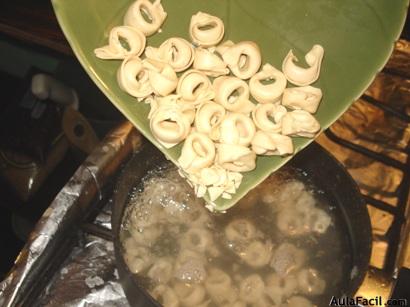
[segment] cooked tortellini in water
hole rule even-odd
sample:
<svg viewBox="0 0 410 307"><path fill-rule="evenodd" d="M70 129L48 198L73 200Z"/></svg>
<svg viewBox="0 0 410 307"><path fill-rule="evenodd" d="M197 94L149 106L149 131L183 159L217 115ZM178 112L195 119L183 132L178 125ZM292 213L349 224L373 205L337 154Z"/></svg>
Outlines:
<svg viewBox="0 0 410 307"><path fill-rule="evenodd" d="M162 26L166 27L166 18L179 18L167 15L160 0L136 0L128 8L123 19L123 24L110 29L107 45L94 50L96 56L103 60L123 60L116 74L119 87L139 102L150 104L150 111L147 117L152 136L158 144L168 149L182 143L180 156L177 160L181 175L193 186L197 197L208 199L207 209L213 210L217 208L214 202L219 198L231 199L241 184L243 177L240 173L253 171L258 165L258 156L289 156L295 152L292 137L303 137L314 138L320 131L320 125L313 115L318 109L323 94L320 88L310 85L318 80L325 49L316 43L305 55L306 67L298 66L298 59L291 49L282 62L282 72L270 63L263 63L263 56L257 42L246 40L235 42L229 39L224 41L225 31L224 21L219 17L200 11L192 15L187 31L191 41L181 37L169 37L157 46L146 46L146 37L161 31ZM296 86L287 88L288 82ZM327 226L318 224L318 228Z"/></svg>
<svg viewBox="0 0 410 307"><path fill-rule="evenodd" d="M335 273L335 266L349 266L350 260L336 257L343 245L332 223L333 217L326 209L326 205L313 193L302 172L286 167L272 175L237 206L225 214L213 213L205 209L202 201L195 197L194 191L178 173L177 168L168 161L154 166L133 189L133 193L125 212L121 236L124 252L124 258L130 270L145 289L165 307L171 306L205 306L209 307L230 306L242 307L263 306L323 306L328 303L328 296L334 294L342 280L342 276ZM221 185L228 175L223 168L204 167L207 184ZM272 201L266 201L264 191L271 191ZM294 227L301 224L301 231L296 234Z"/></svg>

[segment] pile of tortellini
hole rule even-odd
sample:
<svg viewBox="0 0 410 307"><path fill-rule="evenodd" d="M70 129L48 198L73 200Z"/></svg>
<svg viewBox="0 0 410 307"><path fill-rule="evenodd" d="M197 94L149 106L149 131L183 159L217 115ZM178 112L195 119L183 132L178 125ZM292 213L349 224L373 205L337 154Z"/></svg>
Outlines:
<svg viewBox="0 0 410 307"><path fill-rule="evenodd" d="M208 193L211 203L219 197L230 199L242 182L242 172L252 171L256 166L256 155L291 155L294 151L292 136L313 138L319 131L320 125L313 115L317 110L322 97L322 90L311 85L319 76L324 50L322 46L316 45L304 56L308 67L297 66L298 60L291 49L284 60L281 71L267 63L262 66L262 57L258 45L251 41L232 42L228 40L221 43L224 36L224 24L220 18L201 12L192 16L189 27L191 42L179 37L169 38L158 47L146 46L146 37L158 32L167 16L159 0L152 2L148 0L137 0L128 9L124 18L124 25L115 27L110 32L108 45L95 50L95 55L102 59L123 59L117 74L119 86L131 96L150 104L151 108L148 118L152 134L158 142L166 148L170 148L184 141L179 159L180 174L188 179L199 198ZM287 88L288 81L295 86ZM257 104L250 100L251 95Z"/></svg>

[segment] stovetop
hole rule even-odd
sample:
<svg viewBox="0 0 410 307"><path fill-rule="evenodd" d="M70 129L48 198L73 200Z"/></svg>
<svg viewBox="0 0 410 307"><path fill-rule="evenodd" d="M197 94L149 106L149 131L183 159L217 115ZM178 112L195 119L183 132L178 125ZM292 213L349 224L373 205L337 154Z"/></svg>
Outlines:
<svg viewBox="0 0 410 307"><path fill-rule="evenodd" d="M66 306L128 306L118 279L110 230L111 202L112 186L114 175L128 156L140 146L141 138L129 123L124 123L109 134L104 141L86 161L58 195L37 226L25 248L22 252L12 273L0 286L0 305L11 306L17 302L33 306L53 306L58 304ZM410 268L409 219L410 155L410 43L401 39L396 45L395 51L387 65L375 79L371 86L334 125L319 137L317 141L335 155L344 165L358 184L366 201L373 228L373 249L368 274L357 294L368 298L380 295L385 299L389 297L400 267Z"/></svg>

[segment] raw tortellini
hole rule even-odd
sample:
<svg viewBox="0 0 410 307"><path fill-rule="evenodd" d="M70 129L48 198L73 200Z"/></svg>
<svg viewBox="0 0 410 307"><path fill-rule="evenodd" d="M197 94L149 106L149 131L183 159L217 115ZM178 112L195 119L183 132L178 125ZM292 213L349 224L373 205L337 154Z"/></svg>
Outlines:
<svg viewBox="0 0 410 307"><path fill-rule="evenodd" d="M207 49L201 48L197 48L195 51L195 57L193 63L193 68L202 71L207 75L212 77L216 77L229 74L229 70L225 62L216 54Z"/></svg>
<svg viewBox="0 0 410 307"><path fill-rule="evenodd" d="M159 96L166 96L172 93L176 89L178 82L178 78L174 70L169 64L147 59L143 61L143 65L148 71L148 75L149 81L153 91L153 93Z"/></svg>
<svg viewBox="0 0 410 307"><path fill-rule="evenodd" d="M251 112L255 107L253 103L249 100L249 88L248 84L244 81L234 77L226 76L222 76L215 79L213 85L215 92L215 96L214 101L222 105L226 110L233 112L239 112L247 114Z"/></svg>
<svg viewBox="0 0 410 307"><path fill-rule="evenodd" d="M198 13L192 16L189 29L189 33L193 43L199 46L207 47L214 46L219 43L222 39L224 35L224 26L223 21L219 18L202 12L198 12Z"/></svg>
<svg viewBox="0 0 410 307"><path fill-rule="evenodd" d="M140 56L144 50L146 42L146 38L141 31L135 28L126 26L119 26L111 29L109 36L109 44L103 47L95 49L95 54L98 58L105 59L123 59L129 56Z"/></svg>
<svg viewBox="0 0 410 307"><path fill-rule="evenodd" d="M181 76L176 90L177 94L185 101L191 102L192 104L197 105L205 101L211 100L214 96L214 91L211 83L207 76L203 73L199 71L195 70L188 70Z"/></svg>
<svg viewBox="0 0 410 307"><path fill-rule="evenodd" d="M156 138L164 147L169 148L179 143L185 139L188 135L191 129L191 124L187 116L183 113L181 109L176 106L169 105L159 106L150 119L150 127L153 134Z"/></svg>
<svg viewBox="0 0 410 307"><path fill-rule="evenodd" d="M159 48L147 47L145 51L145 56L148 58L167 63L177 72L184 71L190 67L194 59L194 50L192 46L189 42L182 38L175 37L167 40L161 44Z"/></svg>
<svg viewBox="0 0 410 307"><path fill-rule="evenodd" d="M242 145L236 144L222 144L224 143L218 145L216 159L217 163L227 170L235 172L245 172L253 170L256 166L256 155L254 151L247 147Z"/></svg>
<svg viewBox="0 0 410 307"><path fill-rule="evenodd" d="M305 56L306 63L309 65L309 68L305 68L295 65L298 60L296 56L294 55L291 49L288 54L285 58L282 65L282 70L288 81L295 85L302 86L306 86L313 83L318 79L320 73L322 58L323 60L324 51L323 47L319 45L314 45L312 48Z"/></svg>
<svg viewBox="0 0 410 307"><path fill-rule="evenodd" d="M313 115L317 110L322 97L322 90L309 85L318 79L324 52L323 46L316 45L304 56L308 67L304 68L297 65L298 60L291 50L282 62L282 72L267 62L262 66L262 56L259 46L253 41L234 42L230 40L222 41L225 34L224 22L218 17L201 11L192 16L188 30L191 42L181 37L171 37L162 42L158 47L146 46L146 37L158 32L167 17L160 0L137 0L127 10L123 20L124 25L111 28L107 46L95 49L96 56L102 59L119 59L123 60L116 77L120 88L138 100L150 104L148 119L153 137L166 148L170 148L184 141L178 161L181 176L187 178L199 198L207 195L212 202L220 197L230 199L239 187L243 176L239 173L251 171L256 167L256 155L273 155L286 156L295 152L291 136L314 137L320 130L320 125ZM286 88L288 81L298 87ZM324 222L316 227L327 227ZM207 206L213 210L213 202Z"/></svg>
<svg viewBox="0 0 410 307"><path fill-rule="evenodd" d="M222 120L220 127L220 135L219 142L225 144L236 144L244 146L248 146L252 141L254 137L256 130L255 126L251 118L241 113L231 113Z"/></svg>
<svg viewBox="0 0 410 307"><path fill-rule="evenodd" d="M258 131L252 141L252 149L256 154L263 155L278 155L282 156L292 154L294 150L292 141L290 137L276 133L272 132Z"/></svg>
<svg viewBox="0 0 410 307"><path fill-rule="evenodd" d="M227 64L230 69L235 76L241 79L248 79L252 77L259 69L261 65L261 55L260 50L258 46L255 42L249 41L244 41L233 45L224 52L222 56L224 60Z"/></svg>
<svg viewBox="0 0 410 307"><path fill-rule="evenodd" d="M315 119L313 115L306 111L302 110L296 110L287 113L283 116L282 121L282 135L291 135L295 136L308 137L312 138L319 132L320 126L319 122Z"/></svg>
<svg viewBox="0 0 410 307"><path fill-rule="evenodd" d="M124 24L141 30L147 37L157 32L167 16L167 14L164 10L159 0L152 2L148 0L138 0L131 5L127 11L124 17Z"/></svg>
<svg viewBox="0 0 410 307"><path fill-rule="evenodd" d="M276 105L269 103L265 104L258 104L252 113L252 117L255 124L257 128L263 131L267 132L280 133L282 129L282 119L287 113L286 108L280 105Z"/></svg>
<svg viewBox="0 0 410 307"><path fill-rule="evenodd" d="M262 70L254 75L252 77L249 82L250 91L252 95L258 102L263 103L273 103L278 101L281 97L286 87L287 83L286 78L283 73L269 64L265 64L262 68ZM266 85L261 82L265 80L274 82Z"/></svg>
<svg viewBox="0 0 410 307"><path fill-rule="evenodd" d="M208 135L212 140L219 140L219 132L218 128L224 118L226 113L226 110L222 105L209 101L200 105L197 110L195 117L195 127L198 132L204 133Z"/></svg>
<svg viewBox="0 0 410 307"><path fill-rule="evenodd" d="M202 133L196 132L192 132L187 138L184 143L183 147L181 151L181 155L178 161L180 165L185 171L190 172L194 172L203 169L212 165L215 158L215 146L212 140L206 135Z"/></svg>
<svg viewBox="0 0 410 307"><path fill-rule="evenodd" d="M321 89L310 86L306 86L302 87L297 87L289 88L285 89L283 93L282 104L284 106L294 110L301 109L313 114L317 111L320 102L322 98L322 93Z"/></svg>
<svg viewBox="0 0 410 307"><path fill-rule="evenodd" d="M122 63L117 73L117 80L119 84L120 88L132 96L139 98L144 98L150 95L153 91L149 78L149 74L148 70L144 67L143 62L138 56L132 56L125 59Z"/></svg>

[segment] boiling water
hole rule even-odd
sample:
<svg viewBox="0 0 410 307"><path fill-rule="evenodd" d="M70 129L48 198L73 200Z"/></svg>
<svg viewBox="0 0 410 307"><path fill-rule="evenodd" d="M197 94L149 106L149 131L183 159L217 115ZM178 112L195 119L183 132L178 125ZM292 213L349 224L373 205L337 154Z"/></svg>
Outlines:
<svg viewBox="0 0 410 307"><path fill-rule="evenodd" d="M205 209L202 200L197 199L185 180L179 176L175 168L168 164L148 173L131 195L124 219L121 235L127 264L145 288L164 306L259 306L284 306L295 307L328 306L331 296L337 294L349 261L346 238L339 232L333 209L320 192L314 190L303 172L287 169L277 172L248 194L241 202L224 214L211 213Z"/></svg>

